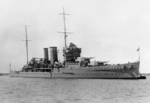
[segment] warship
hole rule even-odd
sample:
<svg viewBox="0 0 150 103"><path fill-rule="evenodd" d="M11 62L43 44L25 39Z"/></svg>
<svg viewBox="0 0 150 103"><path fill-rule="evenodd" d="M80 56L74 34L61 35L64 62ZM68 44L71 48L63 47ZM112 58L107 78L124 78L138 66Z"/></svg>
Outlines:
<svg viewBox="0 0 150 103"><path fill-rule="evenodd" d="M57 47L53 46L49 48L44 48L44 58L32 58L28 63L28 44L27 31L26 34L26 38L27 56L27 64L23 66L22 70L18 71L16 71L10 70L10 74L9 72L10 77L17 77L36 78L55 78L74 79L146 79L146 77L141 75L139 71L140 61L141 60L139 60L135 62L131 62L120 64L108 64L108 61L95 61L91 62L91 59L95 58L93 57L81 57L81 48L77 47L78 46L73 43L70 43L69 46L67 46L66 39L67 36L65 20L65 15L68 15L64 12L64 8L63 11L63 13L60 13L63 15L64 25L64 37L65 45L63 49L63 54L64 60L65 61L61 62L58 60L58 56ZM50 54L50 58L49 60L49 56Z"/></svg>

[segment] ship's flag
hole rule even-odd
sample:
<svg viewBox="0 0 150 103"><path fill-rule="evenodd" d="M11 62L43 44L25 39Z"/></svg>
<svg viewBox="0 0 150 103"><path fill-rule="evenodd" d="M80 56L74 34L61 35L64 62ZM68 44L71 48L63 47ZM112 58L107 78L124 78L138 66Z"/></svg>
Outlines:
<svg viewBox="0 0 150 103"><path fill-rule="evenodd" d="M11 63L9 64L10 68L10 72L11 70Z"/></svg>
<svg viewBox="0 0 150 103"><path fill-rule="evenodd" d="M139 51L141 49L139 48L136 50Z"/></svg>

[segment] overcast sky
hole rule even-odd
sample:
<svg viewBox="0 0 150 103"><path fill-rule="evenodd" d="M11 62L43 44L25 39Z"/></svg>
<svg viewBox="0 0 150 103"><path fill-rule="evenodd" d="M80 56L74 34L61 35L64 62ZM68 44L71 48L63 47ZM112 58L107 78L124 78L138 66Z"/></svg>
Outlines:
<svg viewBox="0 0 150 103"><path fill-rule="evenodd" d="M74 33L72 34L68 34L67 42L68 46L70 42L74 42L77 46L82 48L82 56L89 57L95 57L95 60L100 61L111 61L108 63L124 63L130 61L130 62L138 60L138 54L137 50L140 46L140 52L141 60L140 71L145 73L150 72L150 9L150 5L149 0L0 0L0 64L0 72L9 72L9 63L11 63L12 70L20 70L26 62L26 53L25 42L21 40L25 40L25 29L22 25L29 24L28 31L28 36L29 40L33 40L29 44L29 60L33 57L39 57L43 58L43 47L57 46L59 50L59 59L62 60L62 48L64 44L63 34L58 33L59 31L63 31L63 20L62 16L57 13L63 12L63 7L65 8L65 12L71 14L68 16L66 16L67 31Z"/></svg>

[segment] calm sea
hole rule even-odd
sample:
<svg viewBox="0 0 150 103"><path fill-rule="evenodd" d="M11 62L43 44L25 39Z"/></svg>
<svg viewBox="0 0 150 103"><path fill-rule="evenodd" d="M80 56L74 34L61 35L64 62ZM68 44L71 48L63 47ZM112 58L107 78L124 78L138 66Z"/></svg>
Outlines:
<svg viewBox="0 0 150 103"><path fill-rule="evenodd" d="M34 78L12 78L8 76L0 76L0 103L150 103L150 75L149 77L148 75L146 80L119 80L111 79L113 80L105 79L54 79Z"/></svg>

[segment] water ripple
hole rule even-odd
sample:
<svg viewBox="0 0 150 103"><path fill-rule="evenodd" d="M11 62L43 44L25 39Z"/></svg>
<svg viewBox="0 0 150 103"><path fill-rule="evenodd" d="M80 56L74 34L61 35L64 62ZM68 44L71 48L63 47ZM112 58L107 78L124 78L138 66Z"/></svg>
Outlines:
<svg viewBox="0 0 150 103"><path fill-rule="evenodd" d="M1 76L0 79L0 84L1 82L0 89L0 97L1 103L101 103L99 102L106 103L149 103L150 99L150 75L149 77L148 75L146 80L121 80L93 79L95 80L89 79L53 79L33 78L11 78L7 76Z"/></svg>

